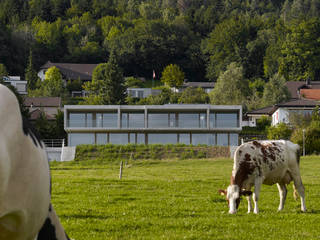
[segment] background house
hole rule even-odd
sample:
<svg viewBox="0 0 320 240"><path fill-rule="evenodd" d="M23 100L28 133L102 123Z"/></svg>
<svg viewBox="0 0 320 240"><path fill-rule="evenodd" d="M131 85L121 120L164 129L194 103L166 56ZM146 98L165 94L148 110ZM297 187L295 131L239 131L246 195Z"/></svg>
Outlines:
<svg viewBox="0 0 320 240"><path fill-rule="evenodd" d="M49 61L47 63L40 67L40 69L38 73L39 78L43 81L45 78L45 73L49 68L54 66L58 68L63 76L64 80L75 80L79 79L82 81L91 81L92 77L92 73L94 69L99 65L97 64L85 64L65 63L53 63Z"/></svg>
<svg viewBox="0 0 320 240"><path fill-rule="evenodd" d="M62 107L61 97L26 97L24 100L24 105L29 108L30 118L31 121L35 121L40 116L41 112L43 112L48 120L54 120L55 116L58 112L58 110L63 110Z"/></svg>
<svg viewBox="0 0 320 240"><path fill-rule="evenodd" d="M15 87L17 91L20 95L26 95L27 93L27 81L25 80L21 80L20 76L5 76L4 75L3 80L5 84L9 84Z"/></svg>
<svg viewBox="0 0 320 240"><path fill-rule="evenodd" d="M315 107L320 105L320 81L288 81L286 84L291 96L290 100L286 102L280 103L270 106L264 108L258 109L248 112L245 114L249 121L245 122L245 126L249 126L253 127L256 126L256 120L264 116L268 116L272 118L272 126L276 125L282 122L290 124L290 113L294 112L299 113L305 115L310 115Z"/></svg>

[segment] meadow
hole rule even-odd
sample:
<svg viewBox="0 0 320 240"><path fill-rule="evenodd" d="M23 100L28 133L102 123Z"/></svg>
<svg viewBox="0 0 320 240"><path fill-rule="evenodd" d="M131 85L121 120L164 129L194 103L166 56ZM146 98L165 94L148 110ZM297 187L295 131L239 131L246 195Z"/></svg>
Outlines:
<svg viewBox="0 0 320 240"><path fill-rule="evenodd" d="M259 215L247 214L247 204L244 198L236 215L229 215L225 199L218 194L218 189L228 187L232 166L232 160L228 158L179 160L137 160L130 162L124 167L122 179L119 181L119 163L114 162L100 164L94 161L51 164L53 187L53 204L69 236L76 240L137 239L272 239L320 239L320 233L319 221L320 217L320 180L319 176L320 164L320 156L310 156L301 158L301 173L306 192L307 213L300 213L300 201L294 201L292 194L292 187L288 186L288 196L283 212L277 212L279 201L277 186L263 186L259 203L260 211Z"/></svg>

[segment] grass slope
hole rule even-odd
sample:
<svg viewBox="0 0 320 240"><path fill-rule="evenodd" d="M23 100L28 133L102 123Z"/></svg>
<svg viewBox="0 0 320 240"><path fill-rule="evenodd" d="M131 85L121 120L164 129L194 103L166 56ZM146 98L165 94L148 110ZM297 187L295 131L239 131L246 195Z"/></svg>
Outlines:
<svg viewBox="0 0 320 240"><path fill-rule="evenodd" d="M136 239L258 239L320 239L319 223L320 215L319 199L320 189L320 180L318 176L320 165L320 157L313 156L302 158L301 163L302 177L306 190L307 213L300 213L300 201L294 202L292 195L292 186L288 187L289 192L284 211L280 213L276 212L279 202L277 187L263 185L260 202L260 215L247 214L247 204L244 198L237 215L229 215L226 201L216 192L220 188L225 188L229 182L232 165L232 159L221 159L150 161L137 161L123 169L123 180L118 179L119 165L114 163L102 165L81 165L73 163L55 163L51 164L53 184L53 203L69 236L77 240Z"/></svg>

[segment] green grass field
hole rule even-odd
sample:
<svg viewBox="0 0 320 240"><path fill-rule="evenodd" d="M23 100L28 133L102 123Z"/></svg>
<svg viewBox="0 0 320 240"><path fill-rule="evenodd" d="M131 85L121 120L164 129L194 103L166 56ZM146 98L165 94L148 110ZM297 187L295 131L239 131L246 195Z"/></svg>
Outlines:
<svg viewBox="0 0 320 240"><path fill-rule="evenodd" d="M259 205L260 211L259 215L247 214L247 203L244 198L236 215L229 215L227 204L223 197L218 194L218 189L226 187L229 182L232 166L232 159L173 160L161 161L137 161L129 163L123 170L123 179L119 181L119 165L114 163L99 165L93 165L81 163L55 163L51 164L53 187L53 204L69 236L77 240L136 239L259 239L320 239L320 208L319 204L320 194L320 157L316 156L301 158L301 174L306 190L307 213L300 213L300 201L294 201L292 194L292 186L287 187L289 191L284 211L277 213L279 199L277 187L263 185Z"/></svg>

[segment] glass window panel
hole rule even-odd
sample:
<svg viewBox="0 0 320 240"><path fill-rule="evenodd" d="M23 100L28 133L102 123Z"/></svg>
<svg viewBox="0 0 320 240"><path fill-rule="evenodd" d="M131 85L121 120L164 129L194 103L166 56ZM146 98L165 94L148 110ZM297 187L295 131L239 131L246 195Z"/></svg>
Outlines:
<svg viewBox="0 0 320 240"><path fill-rule="evenodd" d="M128 127L131 128L144 128L144 113L129 113L129 122Z"/></svg>
<svg viewBox="0 0 320 240"><path fill-rule="evenodd" d="M167 128L168 126L168 114L166 113L151 113L149 114L148 115L148 128Z"/></svg>
<svg viewBox="0 0 320 240"><path fill-rule="evenodd" d="M238 114L236 113L216 113L216 127L223 128L238 127Z"/></svg>
<svg viewBox="0 0 320 240"><path fill-rule="evenodd" d="M220 146L228 146L228 134L226 133L218 133L217 136L217 145Z"/></svg>
<svg viewBox="0 0 320 240"><path fill-rule="evenodd" d="M117 128L118 122L118 114L116 113L103 113L103 127L108 128Z"/></svg>
<svg viewBox="0 0 320 240"><path fill-rule="evenodd" d="M93 144L95 143L95 139L93 132L92 134L88 133L72 133L68 134L68 140L69 146L76 146L80 144Z"/></svg>
<svg viewBox="0 0 320 240"><path fill-rule="evenodd" d="M210 129L211 128L216 128L216 118L215 120L216 115L214 113L210 113L209 118Z"/></svg>
<svg viewBox="0 0 320 240"><path fill-rule="evenodd" d="M190 134L179 134L179 143L188 145L192 144L190 142Z"/></svg>
<svg viewBox="0 0 320 240"><path fill-rule="evenodd" d="M100 127L99 128L103 127L103 115L101 113L97 113L96 116L96 127Z"/></svg>
<svg viewBox="0 0 320 240"><path fill-rule="evenodd" d="M215 135L213 134L205 134L199 133L195 133L193 134L192 135L192 144L195 145L201 144L210 145L215 145Z"/></svg>
<svg viewBox="0 0 320 240"><path fill-rule="evenodd" d="M116 144L128 144L128 134L126 133L110 133L109 136L109 143Z"/></svg>
<svg viewBox="0 0 320 240"><path fill-rule="evenodd" d="M199 114L189 113L179 113L178 122L178 127L181 128L199 128Z"/></svg>
<svg viewBox="0 0 320 240"><path fill-rule="evenodd" d="M140 144L145 144L145 134L139 134L138 132L137 137L137 142L135 143Z"/></svg>
<svg viewBox="0 0 320 240"><path fill-rule="evenodd" d="M122 113L121 116L121 127L124 128L128 128L128 113Z"/></svg>
<svg viewBox="0 0 320 240"><path fill-rule="evenodd" d="M87 117L86 122L87 126L85 127L93 127L93 114L91 113L87 113L86 116Z"/></svg>
<svg viewBox="0 0 320 240"><path fill-rule="evenodd" d="M105 133L97 133L96 136L96 144L102 144L102 145L107 143L107 134Z"/></svg>
<svg viewBox="0 0 320 240"><path fill-rule="evenodd" d="M69 127L83 127L87 126L84 124L86 124L85 120L86 118L86 114L82 113L70 113L69 116Z"/></svg>
<svg viewBox="0 0 320 240"><path fill-rule="evenodd" d="M178 142L177 139L177 134L154 134L150 133L152 134L148 134L148 143L151 144L170 144L168 143L176 144Z"/></svg>
<svg viewBox="0 0 320 240"><path fill-rule="evenodd" d="M135 138L136 134L134 133L130 133L129 136L129 143L135 144L136 142L136 138L135 140L136 136Z"/></svg>
<svg viewBox="0 0 320 240"><path fill-rule="evenodd" d="M206 128L207 126L207 121L206 114L204 113L200 113L200 117L199 121L200 119L199 126L201 128Z"/></svg>
<svg viewBox="0 0 320 240"><path fill-rule="evenodd" d="M230 142L230 146L237 146L239 145L238 134L236 133L231 133L229 134Z"/></svg>
<svg viewBox="0 0 320 240"><path fill-rule="evenodd" d="M174 113L170 113L169 116L169 127L176 127L176 114Z"/></svg>

